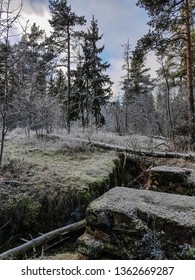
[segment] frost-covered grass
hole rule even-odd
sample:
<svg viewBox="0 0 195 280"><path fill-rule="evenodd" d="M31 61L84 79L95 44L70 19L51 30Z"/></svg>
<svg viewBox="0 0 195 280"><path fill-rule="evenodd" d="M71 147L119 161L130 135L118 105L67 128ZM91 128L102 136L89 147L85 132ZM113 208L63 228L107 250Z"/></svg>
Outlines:
<svg viewBox="0 0 195 280"><path fill-rule="evenodd" d="M39 140L34 137L27 139L23 137L21 139L12 137L5 143L4 160L5 163L12 163L14 166L14 161L23 166L27 165L31 167L28 176L25 174L25 180L35 181L40 180L44 180L57 181L67 185L80 183L85 184L104 178L110 174L114 167L114 160L118 158L115 152L93 150L87 145L76 142L69 139L67 141L55 140Z"/></svg>
<svg viewBox="0 0 195 280"><path fill-rule="evenodd" d="M146 150L151 151L155 150L156 151L169 150L169 143L164 139L156 137L150 137L133 133L129 135L119 136L118 134L104 131L105 130L97 130L94 126L84 130L83 132L82 128L76 126L71 128L71 133L67 134L67 129L59 129L54 132L55 135L68 136L69 139L66 145L70 145L71 150L74 146L77 150L79 143L75 143L75 141L71 141L70 138L77 138L91 140L125 147L137 150ZM25 129L18 128L8 133L7 139L10 141L14 140L15 142L23 140L23 142L32 142L33 145L40 145L44 146L46 144L37 140L36 139L34 130L30 132L31 137L28 141L26 136ZM62 144L59 139L55 144L56 149L56 145L60 145ZM54 147L50 146L51 150Z"/></svg>
<svg viewBox="0 0 195 280"><path fill-rule="evenodd" d="M0 198L0 228L4 227L7 221L11 220L9 227L14 229L14 233L6 227L3 232L2 245L0 241L0 247L5 246L2 250L6 250L10 245L12 248L12 235L16 236L14 243L18 244L17 236L21 233L24 238L26 234L31 233L37 235L37 232L48 231L70 222L74 222L81 217L83 217L85 209L92 200L103 193L108 187L110 176L116 168L115 163L119 161L118 155L112 151L105 151L92 148L88 144L83 144L67 139L67 141L63 141L53 138L38 139L34 137L26 139L22 134L14 138L12 133L6 140L5 145L3 165L0 171L0 181L1 185ZM8 241L9 237L11 241Z"/></svg>
<svg viewBox="0 0 195 280"><path fill-rule="evenodd" d="M102 130L90 129L86 129L83 133L81 129L76 129L72 128L71 134L67 134L66 130L61 130L57 131L58 134L64 136L69 136L67 137L86 139L111 144L125 147L137 150L146 150L150 151L155 150L168 150L169 148L166 140L158 138L141 135L132 133L133 134L120 136L118 134L110 132L106 132Z"/></svg>

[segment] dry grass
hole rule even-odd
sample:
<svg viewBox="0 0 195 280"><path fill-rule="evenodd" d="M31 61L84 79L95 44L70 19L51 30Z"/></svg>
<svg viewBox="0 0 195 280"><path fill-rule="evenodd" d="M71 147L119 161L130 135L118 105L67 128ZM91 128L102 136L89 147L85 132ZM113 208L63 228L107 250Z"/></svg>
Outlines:
<svg viewBox="0 0 195 280"><path fill-rule="evenodd" d="M115 152L94 151L87 145L68 140L67 141L45 140L38 140L35 138L29 139L31 140L23 139L19 141L11 140L6 142L4 155L5 161L5 166L9 166L17 172L10 172L13 173L18 173L18 167L20 170L20 174L24 173L29 169L29 173L23 176L22 180L27 180L34 181L47 179L56 181L57 180L64 183L71 180L76 181L80 179L83 182L89 182L108 175L112 171L113 165L113 160L117 158ZM23 173L21 168L26 166Z"/></svg>

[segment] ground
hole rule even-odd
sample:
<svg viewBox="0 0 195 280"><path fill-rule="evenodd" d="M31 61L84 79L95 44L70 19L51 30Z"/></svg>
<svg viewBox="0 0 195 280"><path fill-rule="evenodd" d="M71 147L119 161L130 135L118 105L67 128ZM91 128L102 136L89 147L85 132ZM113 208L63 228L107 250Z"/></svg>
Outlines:
<svg viewBox="0 0 195 280"><path fill-rule="evenodd" d="M60 227L77 220L83 215L86 207L92 199L100 195L106 190L102 189L109 184L109 177L115 168L116 163L119 159L116 153L112 151L105 151L98 149L94 149L89 145L81 144L70 140L65 141L59 140L54 137L50 138L46 137L39 139L33 136L28 140L22 133L16 137L12 132L7 138L5 144L4 159L0 174L0 232L3 242L0 247L0 253L14 246L19 245L17 242L21 238L27 238L27 233L36 237L38 232L45 232Z"/></svg>
<svg viewBox="0 0 195 280"><path fill-rule="evenodd" d="M45 137L38 139L32 134L31 138L27 139L22 129L17 129L7 135L4 154L4 163L1 170L0 177L0 196L1 204L0 208L1 212L0 218L4 219L0 226L0 228L9 226L10 220L14 218L18 224L18 231L22 228L28 229L37 224L37 231L41 221L46 230L48 223L52 222L49 216L54 220L59 219L59 224L51 224L52 229L62 224L65 216L70 214L69 208L78 209L76 204L79 200L79 208L82 201L89 202L91 198L88 195L89 189L89 185L93 186L93 193L99 187L108 183L108 176L113 173L116 163L119 159L118 155L113 151L105 151L93 148L87 144L82 144L69 139L65 140L60 140L55 137ZM102 142L124 146L128 148L147 150L167 150L169 147L164 139L155 139L143 136L135 135L119 136L114 134L98 132L92 133L84 134L77 133L68 136L83 138L90 140L102 141ZM193 160L175 159L150 159L152 165L165 165L184 167L195 169L195 163ZM60 255L52 255L52 258L83 258L72 252L67 256L67 247L64 252L60 252ZM42 216L43 211L48 212L48 217ZM44 197L45 208L41 205ZM74 198L69 194L74 192ZM10 239L12 239L12 233L10 233ZM16 212L16 205L19 210ZM6 200L6 204L1 202Z"/></svg>

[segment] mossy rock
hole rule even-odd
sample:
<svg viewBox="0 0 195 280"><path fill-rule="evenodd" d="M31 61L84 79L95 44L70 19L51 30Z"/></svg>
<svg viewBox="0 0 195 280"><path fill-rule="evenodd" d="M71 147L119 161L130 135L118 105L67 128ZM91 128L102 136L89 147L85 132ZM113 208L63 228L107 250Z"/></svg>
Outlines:
<svg viewBox="0 0 195 280"><path fill-rule="evenodd" d="M92 202L88 207L86 211L86 231L83 235L87 234L88 238L97 239L103 243L102 255L98 258L104 257L104 253L108 254L110 248L110 258L114 253L116 258L121 259L181 259L194 258L195 216L195 197L184 196L166 193L120 187L116 187L111 189L103 195ZM82 254L82 249L86 245L81 243L85 241L85 237L81 237L78 249ZM90 249L88 245L88 251L90 255ZM105 234L107 237L105 240Z"/></svg>

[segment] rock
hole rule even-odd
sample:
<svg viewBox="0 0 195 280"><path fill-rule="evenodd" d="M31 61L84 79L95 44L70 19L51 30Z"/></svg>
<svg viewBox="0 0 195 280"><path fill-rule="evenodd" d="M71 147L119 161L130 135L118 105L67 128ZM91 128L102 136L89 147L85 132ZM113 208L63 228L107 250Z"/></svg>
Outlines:
<svg viewBox="0 0 195 280"><path fill-rule="evenodd" d="M167 192L171 193L189 195L195 195L195 186L194 173L189 169L176 167L164 166L158 166L152 168L148 170L149 176L148 185L147 183L148 189L149 189L157 191Z"/></svg>
<svg viewBox="0 0 195 280"><path fill-rule="evenodd" d="M125 259L188 259L190 253L190 258L195 259L195 197L184 196L166 193L156 192L145 190L140 190L121 187L117 187L110 190L102 196L91 203L86 210L86 230L83 236L78 239L78 251L94 259L108 258Z"/></svg>
<svg viewBox="0 0 195 280"><path fill-rule="evenodd" d="M79 238L80 246L80 253L82 250L82 254L83 254L89 257L89 258L96 259L102 254L103 248L103 242L100 240L87 233L84 235L83 235Z"/></svg>

